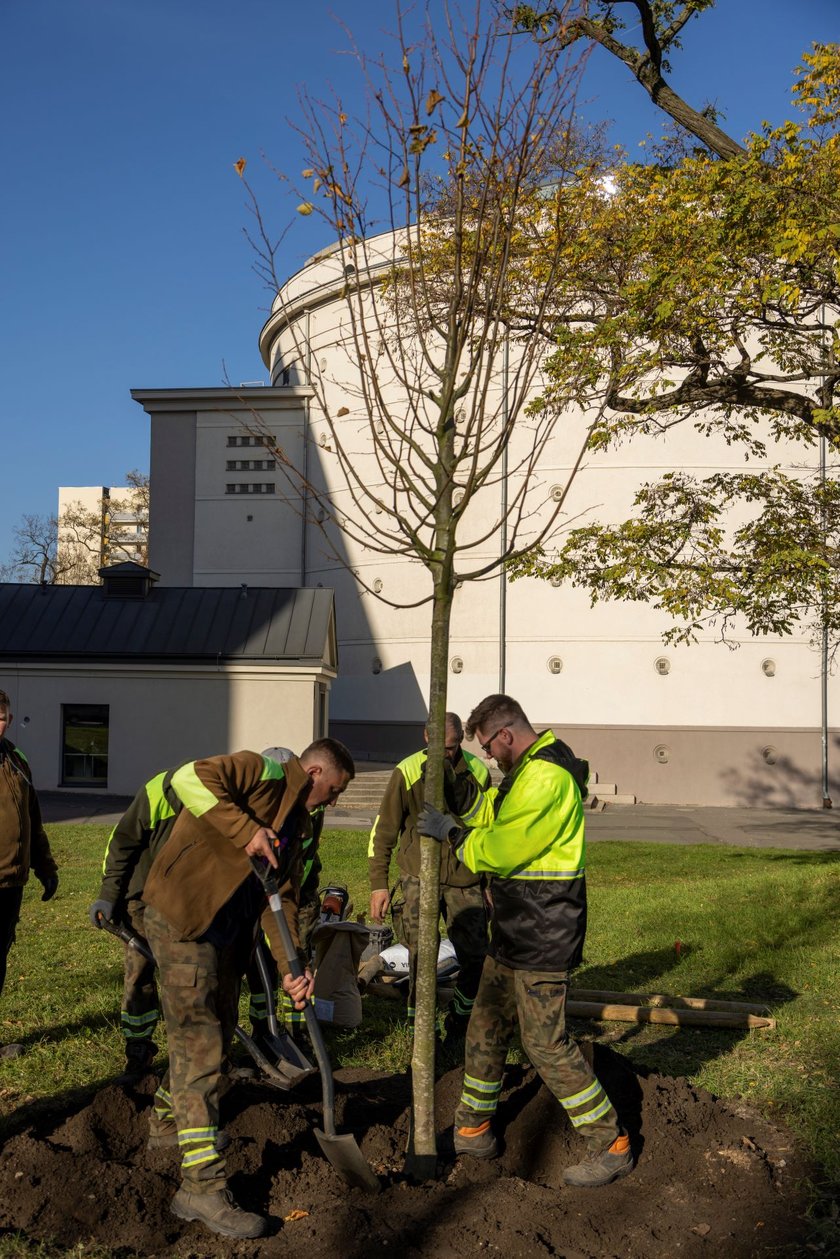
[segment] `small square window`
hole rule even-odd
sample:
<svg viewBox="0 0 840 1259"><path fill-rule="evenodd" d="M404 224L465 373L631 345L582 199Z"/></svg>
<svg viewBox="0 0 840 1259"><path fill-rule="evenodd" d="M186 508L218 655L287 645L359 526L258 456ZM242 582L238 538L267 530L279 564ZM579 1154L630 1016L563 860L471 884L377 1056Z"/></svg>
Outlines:
<svg viewBox="0 0 840 1259"><path fill-rule="evenodd" d="M62 706L62 786L107 786L108 772L109 705L67 704Z"/></svg>

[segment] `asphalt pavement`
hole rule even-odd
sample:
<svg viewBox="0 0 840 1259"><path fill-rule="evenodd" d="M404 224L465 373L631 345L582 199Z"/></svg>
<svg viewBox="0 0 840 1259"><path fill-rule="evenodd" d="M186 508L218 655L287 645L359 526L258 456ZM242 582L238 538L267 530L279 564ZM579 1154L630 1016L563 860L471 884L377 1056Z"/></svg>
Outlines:
<svg viewBox="0 0 840 1259"><path fill-rule="evenodd" d="M587 813L587 837L590 842L615 840L680 844L703 844L812 851L840 851L840 810L661 805L607 805L603 812ZM43 818L46 823L69 823L113 826L131 802L131 798L81 793L39 792ZM369 810L354 811L331 808L327 810L326 825L335 828L369 830L374 819Z"/></svg>

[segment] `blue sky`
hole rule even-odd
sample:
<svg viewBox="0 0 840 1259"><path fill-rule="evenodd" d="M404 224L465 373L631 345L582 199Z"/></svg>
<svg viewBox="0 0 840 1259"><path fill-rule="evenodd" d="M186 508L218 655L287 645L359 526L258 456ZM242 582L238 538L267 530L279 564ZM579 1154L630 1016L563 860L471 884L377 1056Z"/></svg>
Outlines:
<svg viewBox="0 0 840 1259"><path fill-rule="evenodd" d="M0 201L0 341L3 492L0 496L0 564L11 549L13 528L24 512L48 514L56 509L59 484L121 484L127 468L148 468L148 417L129 395L131 387L213 386L266 379L256 342L271 298L253 272L243 229L250 220L232 163L245 155L269 218L282 226L289 208L259 164L263 151L278 168L299 170L298 143L288 120L299 116L297 92L304 85L315 97L336 88L351 111L359 90L358 72L339 22L345 22L367 54L389 46L393 0L78 0L0 0L3 195ZM837 0L719 0L717 9L690 22L682 51L673 58L672 84L698 107L710 99L726 115L726 129L739 138L762 121L788 117L791 72L810 43L840 36ZM611 137L632 151L647 132L661 130L661 119L624 67L604 55L591 58L585 82L586 114L614 121ZM281 270L290 275L326 238L314 216L298 220L285 242Z"/></svg>

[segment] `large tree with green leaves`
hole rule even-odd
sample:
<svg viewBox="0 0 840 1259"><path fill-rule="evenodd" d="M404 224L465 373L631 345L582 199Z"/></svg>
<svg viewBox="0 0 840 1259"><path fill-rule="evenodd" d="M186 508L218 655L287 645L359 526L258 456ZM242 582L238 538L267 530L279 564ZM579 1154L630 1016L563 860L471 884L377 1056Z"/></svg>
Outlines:
<svg viewBox="0 0 840 1259"><path fill-rule="evenodd" d="M840 50L820 45L805 57L793 94L803 117L751 134L737 151L715 142L718 157L673 140L646 166L617 163L609 178L610 194L590 199L586 230L570 249L564 276L580 297L573 319L558 318L549 397L605 391L608 412L590 442L597 450L641 434L666 436L679 423L719 437L765 468L695 479L676 473L641 487L631 519L573 529L551 555L529 555L516 571L572 581L589 588L594 598L616 597L653 601L683 623L668 634L689 639L711 618L725 631L737 613L753 632L790 633L803 617L837 635L836 486L831 476L840 439L838 316L840 309L840 231L834 206L840 171ZM642 15L647 49L672 38L678 22L709 5L632 2ZM826 444L828 476L798 470L787 446L787 466L771 466L774 442L793 443L814 470L819 440ZM556 30L544 12L539 37L567 40L570 27ZM592 5L607 26L620 5ZM615 32L605 31L604 45L614 51ZM710 143L702 128L692 125L694 136ZM568 291L563 291L559 307L568 311Z"/></svg>

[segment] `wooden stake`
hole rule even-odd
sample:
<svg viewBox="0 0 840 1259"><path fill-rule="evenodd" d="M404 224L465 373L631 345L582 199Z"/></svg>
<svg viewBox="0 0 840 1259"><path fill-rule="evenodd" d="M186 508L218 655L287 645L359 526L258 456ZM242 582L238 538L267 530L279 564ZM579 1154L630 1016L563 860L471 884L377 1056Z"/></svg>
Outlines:
<svg viewBox="0 0 840 1259"><path fill-rule="evenodd" d="M584 1001L569 999L565 1005L568 1016L609 1021L619 1021L638 1024L649 1023L683 1026L696 1026L738 1028L776 1028L775 1019L737 1011L724 1011L690 1008L670 1008L629 1004L615 1004L599 1001Z"/></svg>
<svg viewBox="0 0 840 1259"><path fill-rule="evenodd" d="M771 1012L766 1005L731 1001L711 998L674 996L661 994L648 994L626 993L601 990L571 989L568 995L569 1000L614 1003L625 1005L658 1006L677 1008L737 1012L769 1017Z"/></svg>

